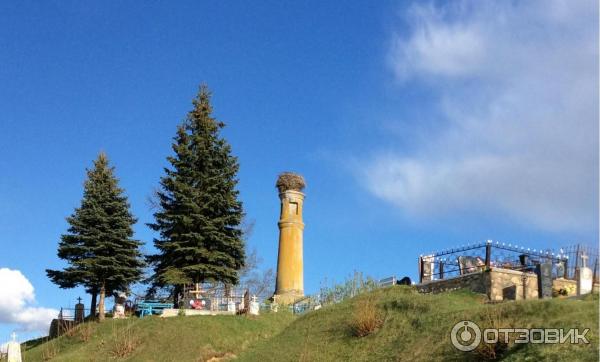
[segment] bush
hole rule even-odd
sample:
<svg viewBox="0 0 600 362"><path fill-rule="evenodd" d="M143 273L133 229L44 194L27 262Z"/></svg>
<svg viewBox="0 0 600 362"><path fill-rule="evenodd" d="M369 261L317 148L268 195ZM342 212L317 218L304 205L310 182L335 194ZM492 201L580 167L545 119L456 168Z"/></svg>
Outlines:
<svg viewBox="0 0 600 362"><path fill-rule="evenodd" d="M114 337L112 342L113 344L110 352L113 357L120 358L124 358L128 356L135 351L135 349L139 346L141 342L137 335L136 336L134 332L130 325L112 330Z"/></svg>
<svg viewBox="0 0 600 362"><path fill-rule="evenodd" d="M372 298L360 300L355 304L354 312L351 323L351 328L354 335L358 337L364 337L374 332L382 327L384 320L383 315L377 307L375 302Z"/></svg>
<svg viewBox="0 0 600 362"><path fill-rule="evenodd" d="M92 335L93 331L92 327L90 323L84 323L78 326L78 332L77 336L81 342L88 342L90 339Z"/></svg>

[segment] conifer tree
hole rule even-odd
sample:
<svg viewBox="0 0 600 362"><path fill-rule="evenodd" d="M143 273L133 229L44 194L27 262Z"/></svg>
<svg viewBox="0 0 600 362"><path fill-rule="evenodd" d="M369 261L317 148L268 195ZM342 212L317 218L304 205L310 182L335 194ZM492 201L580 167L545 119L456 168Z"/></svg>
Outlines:
<svg viewBox="0 0 600 362"><path fill-rule="evenodd" d="M92 300L94 305L96 294L99 294L99 319L104 320L104 301L107 294L127 290L130 284L141 279L144 262L139 250L141 243L133 238L133 226L136 220L129 210L129 204L123 190L119 186L112 167L104 153L100 153L91 170L87 170L87 179L84 184L84 194L81 204L67 220L70 226L67 233L61 236L58 251L58 257L68 262L68 266L62 270L46 270L48 277L62 288L72 288L78 285L84 286L88 292L92 292ZM96 306L92 306L92 315Z"/></svg>
<svg viewBox="0 0 600 362"><path fill-rule="evenodd" d="M239 165L236 157L232 156L230 146L219 133L225 124L212 118L211 95L204 84L193 102L193 110L188 114L187 119L178 127L172 148L175 154L167 158L172 167L165 169L165 176L161 177L160 189L157 193L159 207L154 216L156 221L148 226L160 233L160 237L155 239L154 243L159 253L148 258L154 267L153 282L155 286L174 286L174 298L176 303L181 285L187 283L217 282L227 285L237 284L239 277L239 271L244 265L245 257L241 226L243 212L236 188Z"/></svg>

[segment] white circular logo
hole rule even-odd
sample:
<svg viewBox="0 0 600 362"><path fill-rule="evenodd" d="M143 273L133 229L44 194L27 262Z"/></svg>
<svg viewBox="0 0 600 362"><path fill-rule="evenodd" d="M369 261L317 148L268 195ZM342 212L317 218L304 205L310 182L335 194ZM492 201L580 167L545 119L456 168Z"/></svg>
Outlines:
<svg viewBox="0 0 600 362"><path fill-rule="evenodd" d="M470 321L461 321L454 325L451 331L451 341L454 347L459 350L465 352L474 350L481 342L481 330L474 322Z"/></svg>

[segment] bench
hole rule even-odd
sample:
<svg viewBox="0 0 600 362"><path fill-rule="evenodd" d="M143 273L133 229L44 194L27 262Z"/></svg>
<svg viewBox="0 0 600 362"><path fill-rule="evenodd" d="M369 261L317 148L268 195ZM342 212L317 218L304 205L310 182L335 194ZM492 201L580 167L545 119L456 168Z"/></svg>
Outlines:
<svg viewBox="0 0 600 362"><path fill-rule="evenodd" d="M136 312L138 312L141 319L145 316L155 314L160 315L164 309L172 309L174 305L173 303L163 303L159 301L149 300L147 301L142 301L136 305Z"/></svg>

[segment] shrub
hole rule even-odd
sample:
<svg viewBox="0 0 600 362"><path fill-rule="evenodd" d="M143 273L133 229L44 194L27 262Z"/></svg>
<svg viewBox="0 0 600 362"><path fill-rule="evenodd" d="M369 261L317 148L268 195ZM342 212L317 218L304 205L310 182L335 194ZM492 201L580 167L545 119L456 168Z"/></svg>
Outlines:
<svg viewBox="0 0 600 362"><path fill-rule="evenodd" d="M130 325L117 329L112 332L115 337L112 342L111 352L110 350L112 356L118 358L124 358L128 356L135 351L135 350L140 344L140 339L134 333Z"/></svg>
<svg viewBox="0 0 600 362"><path fill-rule="evenodd" d="M93 331L90 323L82 323L78 328L78 332L77 336L81 342L86 342L90 340Z"/></svg>
<svg viewBox="0 0 600 362"><path fill-rule="evenodd" d="M383 315L377 307L375 302L372 298L360 300L355 304L354 311L351 322L351 328L354 335L358 337L364 337L374 332L382 326L384 321Z"/></svg>

